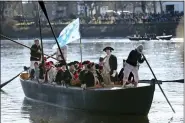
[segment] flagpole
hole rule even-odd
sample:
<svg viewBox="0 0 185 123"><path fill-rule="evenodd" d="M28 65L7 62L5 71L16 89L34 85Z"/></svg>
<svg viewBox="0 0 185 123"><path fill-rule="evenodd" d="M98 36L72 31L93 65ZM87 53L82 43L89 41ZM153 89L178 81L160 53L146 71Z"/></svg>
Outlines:
<svg viewBox="0 0 185 123"><path fill-rule="evenodd" d="M42 35L42 31L41 27L40 18L41 18L40 11L39 7L40 7L38 3L38 9L39 23L39 27L40 37L41 45L42 59L42 63L41 61L42 65L42 66L44 66L44 52L43 47ZM43 67L43 70L45 71L45 68Z"/></svg>
<svg viewBox="0 0 185 123"><path fill-rule="evenodd" d="M80 37L80 50L81 60L81 64L82 62L82 49L81 36L81 26L79 27ZM80 23L80 20L79 21ZM79 25L80 25L80 24L79 23Z"/></svg>

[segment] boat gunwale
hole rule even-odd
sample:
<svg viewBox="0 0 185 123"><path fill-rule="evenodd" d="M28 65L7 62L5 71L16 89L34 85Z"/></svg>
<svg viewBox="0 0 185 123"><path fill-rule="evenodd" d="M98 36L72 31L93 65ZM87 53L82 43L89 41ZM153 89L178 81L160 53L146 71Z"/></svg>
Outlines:
<svg viewBox="0 0 185 123"><path fill-rule="evenodd" d="M54 87L58 89L61 89L59 88L63 89L72 90L81 91L85 91L85 92L89 91L93 91L96 92L94 91L98 92L101 91L106 92L110 92L115 91L113 92L120 91L135 89L139 89L146 88L153 86L154 86L156 85L151 83L153 82L149 80L151 82L149 83L148 84L148 85L136 87L137 88L121 88L121 87L121 86L104 87L102 88L90 88L92 87L88 88L84 89L84 90L80 87L70 86L66 87L59 85L55 84L41 83L36 82L33 80L25 80L20 77L20 80L24 82L27 82L35 84L39 84L49 87ZM115 87L120 87L120 88L116 89L111 89ZM106 88L108 89L105 89Z"/></svg>
<svg viewBox="0 0 185 123"><path fill-rule="evenodd" d="M112 90L101 90L89 89L83 90L82 88L78 87L70 87L66 88L59 85L55 85L47 84L39 85L39 83L35 81L31 80L25 80L21 78L20 79L20 80L23 90L25 94L25 97L30 99L49 104L59 107L63 107L73 109L84 110L84 111L108 113L119 114L125 114L134 115L137 113L138 113L137 115L148 115L148 113L151 107L154 94L155 90L155 85L152 80L151 83L146 86L142 86L135 88L118 89ZM30 96L30 93L34 93L33 90L34 88L41 89L54 89L56 88L56 91L60 90L59 94L60 93L64 93L63 94L68 97L67 94L68 93L70 94L78 92L79 94L83 94L82 95L84 100L89 101L88 95L91 96L95 96L98 100L99 98L99 96L109 95L109 97L106 96L105 100L106 99L114 98L115 94L119 94L120 95L134 91L136 93L141 91L141 95L142 94L144 90L146 92L147 89L150 92L147 97L150 101L147 108L141 112L136 110L135 114L135 111L131 112L119 111L111 109L110 113L106 108L99 109L89 108L89 103L82 104L85 106L79 107L67 105L62 105L59 103L55 103L48 101L42 100L42 98L40 99ZM29 92L29 88L32 88L31 92L30 90ZM85 95L86 98L84 98ZM83 101L82 101L83 103L85 102ZM54 86L55 88L53 88ZM39 91L38 93L40 93ZM145 93L144 94L145 96ZM93 105L94 107L94 104Z"/></svg>

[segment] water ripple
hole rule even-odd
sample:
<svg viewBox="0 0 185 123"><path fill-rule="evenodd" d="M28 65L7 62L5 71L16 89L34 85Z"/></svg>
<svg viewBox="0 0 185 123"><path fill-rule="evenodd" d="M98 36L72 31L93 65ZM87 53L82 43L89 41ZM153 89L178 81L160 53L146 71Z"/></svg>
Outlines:
<svg viewBox="0 0 185 123"><path fill-rule="evenodd" d="M118 60L118 70L120 70L122 66L122 59L126 59L128 55L130 50L134 48L139 44L143 44L144 48L144 53L154 72L159 80L169 80L182 79L184 74L183 67L184 69L183 54L183 43L181 40L173 39L169 42L170 41L153 41L147 42L143 41L139 42L130 42L129 40L115 39L82 39L82 46L83 60L90 60L97 63L100 56L105 56L105 54L102 50L104 47L110 45L116 50L112 53L117 56ZM125 123L135 123L133 121L128 122L123 118L119 117L117 118L108 116L104 116L88 115L82 112L74 111L68 111L43 104L41 104L34 102L33 103L29 102L24 99L24 93L22 89L18 78L13 81L3 88L4 92L1 92L1 121L4 123L37 123L48 120L52 121L56 123L76 122L87 123L93 122L100 123L114 122L118 123L120 121ZM137 121L136 123L168 123L166 122L175 123L183 123L183 111L184 107L183 100L183 85L180 83L163 83L161 86L169 100L176 112L174 115L171 109L158 86L156 84L156 89L152 106L148 117L149 121L142 119L142 122ZM30 52L28 49L8 41L1 41L1 82L5 82L23 70L23 66L27 66L31 63L29 61L29 57ZM76 42L68 45L68 61L80 60L80 46L78 42ZM140 79L152 79L153 77L151 72L146 63L143 63L140 67L139 71ZM53 52L52 47L54 43L54 40L44 40L44 52L47 54L52 54ZM31 46L33 40L19 40L17 41L23 43L28 46Z"/></svg>

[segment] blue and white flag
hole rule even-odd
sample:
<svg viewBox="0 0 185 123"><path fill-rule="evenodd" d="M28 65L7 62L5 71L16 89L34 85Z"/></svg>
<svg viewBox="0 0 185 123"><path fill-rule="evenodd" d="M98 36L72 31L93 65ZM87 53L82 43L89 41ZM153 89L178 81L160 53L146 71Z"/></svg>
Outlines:
<svg viewBox="0 0 185 123"><path fill-rule="evenodd" d="M79 28L80 24L79 22L79 18L78 18L72 22L65 27L61 32L58 38L57 39L58 42L60 47L62 47L68 44L69 43L70 43L79 39L80 39L80 35ZM53 49L57 49L58 47L56 43L53 47Z"/></svg>

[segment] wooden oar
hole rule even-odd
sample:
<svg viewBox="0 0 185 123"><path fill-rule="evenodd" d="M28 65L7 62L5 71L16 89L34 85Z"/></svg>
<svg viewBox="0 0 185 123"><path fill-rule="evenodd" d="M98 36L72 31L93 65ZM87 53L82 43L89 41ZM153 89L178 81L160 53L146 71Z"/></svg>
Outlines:
<svg viewBox="0 0 185 123"><path fill-rule="evenodd" d="M162 81L164 80L158 80L158 81L161 85L163 82L168 83L169 82L170 83L174 82L179 83L184 83L184 79L180 79L178 80L168 80ZM139 83L147 83L152 80L139 80ZM156 82L156 84L157 84L157 83Z"/></svg>
<svg viewBox="0 0 185 123"><path fill-rule="evenodd" d="M25 47L33 51L35 51L35 50L25 45L11 39L6 36L5 36L1 34L0 35L0 36L15 43ZM58 61L59 60L49 55L45 54L43 55L45 55Z"/></svg>
<svg viewBox="0 0 185 123"><path fill-rule="evenodd" d="M47 59L54 56L55 54L56 56L56 52L50 56L47 57Z"/></svg>
<svg viewBox="0 0 185 123"><path fill-rule="evenodd" d="M177 80L166 80L161 82L175 82L180 83L184 83L184 79L181 79Z"/></svg>
<svg viewBox="0 0 185 123"><path fill-rule="evenodd" d="M1 89L1 91L0 89L1 93L6 94L4 95L8 95L8 93Z"/></svg>
<svg viewBox="0 0 185 123"><path fill-rule="evenodd" d="M47 13L45 5L43 1L38 1L39 2L39 4L43 12L43 11L46 18L47 20L51 29L53 35L59 50L60 52L61 56L66 66L66 68L69 73L69 70L65 59L64 59L63 53L62 53L61 49L54 32L54 31L51 25L48 15ZM70 74L71 75L71 74ZM72 76L71 77L72 77Z"/></svg>
<svg viewBox="0 0 185 123"><path fill-rule="evenodd" d="M159 87L167 101L171 108L174 113L175 113L175 111L169 101L163 90L160 85L154 73L147 60L145 56L143 55L145 54L142 54L147 64L153 75L155 79L158 84Z"/></svg>
<svg viewBox="0 0 185 123"><path fill-rule="evenodd" d="M16 78L23 72L29 69L30 68L24 67L24 71L21 72L11 79L6 82L2 83L0 86L0 88L4 87L6 85Z"/></svg>

